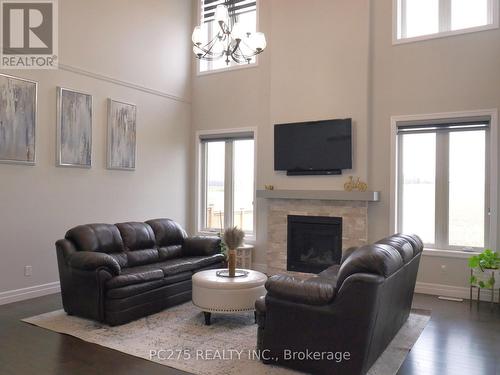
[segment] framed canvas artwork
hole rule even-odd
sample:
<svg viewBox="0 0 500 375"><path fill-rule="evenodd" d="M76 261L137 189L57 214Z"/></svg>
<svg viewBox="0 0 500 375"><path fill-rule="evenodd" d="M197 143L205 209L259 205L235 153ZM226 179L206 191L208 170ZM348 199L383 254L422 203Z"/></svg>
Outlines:
<svg viewBox="0 0 500 375"><path fill-rule="evenodd" d="M108 124L107 147L107 169L130 170L134 170L136 165L136 105L114 100L108 98Z"/></svg>
<svg viewBox="0 0 500 375"><path fill-rule="evenodd" d="M58 166L62 166L86 168L90 168L92 164L92 96L88 94L60 87L57 87L57 153L56 157Z"/></svg>
<svg viewBox="0 0 500 375"><path fill-rule="evenodd" d="M36 156L35 147L36 140L35 137L37 109L37 82L2 74L0 74L0 162L7 163L34 165Z"/></svg>

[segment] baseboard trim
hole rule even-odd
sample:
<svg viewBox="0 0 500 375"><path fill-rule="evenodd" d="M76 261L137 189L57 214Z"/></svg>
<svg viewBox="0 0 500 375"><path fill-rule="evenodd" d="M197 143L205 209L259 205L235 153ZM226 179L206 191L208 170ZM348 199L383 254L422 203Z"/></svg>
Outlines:
<svg viewBox="0 0 500 375"><path fill-rule="evenodd" d="M421 282L416 282L415 293L456 298L460 298L468 300L470 297L470 291L468 287L461 287L441 284L437 284ZM491 291L482 289L481 294L481 301L491 302ZM267 265L259 263L253 263L252 268L257 271L265 273L267 272ZM498 303L498 292L496 292L494 297L494 301ZM473 295L474 300L477 296L477 290Z"/></svg>
<svg viewBox="0 0 500 375"><path fill-rule="evenodd" d="M2 292L0 292L0 305L3 305L11 303L30 299L42 296L56 293L60 292L60 282L53 282L51 283L43 284L25 288L13 290Z"/></svg>
<svg viewBox="0 0 500 375"><path fill-rule="evenodd" d="M440 296L444 296L449 297L467 299L467 301L470 297L470 291L468 287L461 287L441 284L437 284L421 282L416 282L415 292L417 293ZM491 291L483 289L481 291L481 300L489 302L491 301ZM494 301L498 303L498 292L496 292L494 297ZM477 290L473 295L473 299L476 299L477 295Z"/></svg>

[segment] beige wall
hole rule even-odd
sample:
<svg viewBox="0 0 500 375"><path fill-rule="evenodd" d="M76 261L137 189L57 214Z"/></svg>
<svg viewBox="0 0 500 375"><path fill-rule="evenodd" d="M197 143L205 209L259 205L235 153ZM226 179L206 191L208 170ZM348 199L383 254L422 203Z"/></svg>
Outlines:
<svg viewBox="0 0 500 375"><path fill-rule="evenodd" d="M125 86L66 71L1 71L5 73L39 81L36 167L0 164L0 251L2 259L0 263L0 292L58 281L54 242L72 226L90 222L115 222L169 216L186 225L188 221L190 199L188 195L191 139L190 68L191 58L189 44L191 24L191 4L184 0L150 0L144 1L100 0L60 0L60 53L61 63L177 96L187 101L178 101ZM56 111L56 89L58 85L84 91L93 95L94 103L93 136L93 166L91 170L55 167ZM135 172L106 170L106 100L108 96L137 104L137 167ZM24 265L33 265L33 277L24 277Z"/></svg>
<svg viewBox="0 0 500 375"><path fill-rule="evenodd" d="M267 34L268 47L259 59L258 66L234 71L193 77L193 130L257 127L258 131L256 178L257 188L262 189L265 184L273 184L276 189L334 189L342 187L346 176L314 177L288 177L273 170L273 127L275 123L350 117L354 119L354 161L353 170L344 172L367 178L368 55L369 0L347 1L315 0L311 1L297 0L261 0L259 29ZM254 262L264 265L266 261L266 201L257 200L257 245Z"/></svg>
<svg viewBox="0 0 500 375"><path fill-rule="evenodd" d="M139 220L157 216L169 216L193 228L194 132L198 130L252 127L258 128L257 163L257 188L269 183L284 189L340 189L345 177L288 177L273 171L273 124L281 122L346 117L354 119L354 169L345 173L368 178L371 188L382 191L382 202L369 204L369 236L372 241L389 233L389 154L390 116L500 107L500 31L496 30L396 46L391 45L391 0L260 0L260 29L267 34L268 48L260 57L258 66L224 73L190 77L193 64L189 44L195 0L149 0L140 2L128 0L60 0L60 62L65 65L148 88L164 96L68 71L3 71L40 82L37 137L37 165L33 167L0 164L0 222L1 254L10 260L0 264L0 292L52 282L58 280L53 242L71 226L85 222ZM55 92L58 85L85 91L94 95L93 169L55 168ZM109 171L105 168L106 104L108 96L138 104L138 143L137 170L133 172ZM465 260L425 256L418 276L421 282L459 286L466 286ZM258 233L255 263L265 264L266 224L266 202L257 200ZM33 265L33 277L23 277L24 265ZM181 98L173 101L169 95Z"/></svg>
<svg viewBox="0 0 500 375"><path fill-rule="evenodd" d="M369 159L370 184L373 188L382 192L382 202L372 205L369 213L369 237L374 240L388 233L390 212L389 205L390 151L390 117L396 115L404 115L500 108L500 30L487 31L394 46L391 43L391 0L373 1L371 33L372 37L373 61L371 73L373 78L373 87L371 93L373 113L370 135L371 143L371 153ZM458 259L428 256L424 256L417 279L422 282L466 287L468 276L466 259Z"/></svg>
<svg viewBox="0 0 500 375"><path fill-rule="evenodd" d="M276 188L293 189L338 189L346 177L288 177L273 171L273 124L281 122L352 116L355 126L354 171L346 171L345 175L355 174L368 179L370 187L383 193L381 202L369 204L369 237L372 241L389 234L390 116L399 115L493 108L500 108L500 30L494 30L396 46L392 46L392 0L311 0L260 0L260 29L266 33L269 45L255 68L197 77L193 78L193 129L219 129L243 126L258 126L258 138L257 189L266 184L274 184ZM460 259L425 256L421 262L419 282L465 287L467 283L466 260ZM265 264L266 224L266 202L257 200L258 236L255 263ZM224 112L221 107L232 110Z"/></svg>

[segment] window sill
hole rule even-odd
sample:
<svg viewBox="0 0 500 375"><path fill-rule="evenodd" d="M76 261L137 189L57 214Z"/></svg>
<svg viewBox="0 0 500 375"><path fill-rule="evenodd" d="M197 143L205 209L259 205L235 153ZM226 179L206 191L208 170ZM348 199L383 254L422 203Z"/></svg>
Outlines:
<svg viewBox="0 0 500 375"><path fill-rule="evenodd" d="M219 69L205 71L201 72L199 69L199 61L198 63L197 72L197 76L200 77L210 75L217 74L245 69L249 69L258 67L258 61L254 62L256 63L246 64L242 64L228 67Z"/></svg>
<svg viewBox="0 0 500 375"><path fill-rule="evenodd" d="M467 259L474 255L476 255L480 253L476 251L470 251L450 250L434 249L424 248L423 252L423 256L437 257L441 257L461 259Z"/></svg>
<svg viewBox="0 0 500 375"><path fill-rule="evenodd" d="M244 243L246 244L255 245L256 243L256 235L254 234L250 235L246 234L244 239ZM197 235L204 236L218 236L219 232L202 231L198 231L197 234Z"/></svg>
<svg viewBox="0 0 500 375"><path fill-rule="evenodd" d="M419 36L399 39L393 35L393 45L397 45L416 42L428 40L448 37L478 32L497 29L499 28L498 22L494 22L494 23L486 25L474 27L463 29L449 31Z"/></svg>

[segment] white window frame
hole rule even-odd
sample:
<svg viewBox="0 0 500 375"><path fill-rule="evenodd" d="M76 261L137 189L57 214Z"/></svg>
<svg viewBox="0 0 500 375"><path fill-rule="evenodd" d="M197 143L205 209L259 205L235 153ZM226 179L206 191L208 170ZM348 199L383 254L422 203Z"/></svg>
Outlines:
<svg viewBox="0 0 500 375"><path fill-rule="evenodd" d="M219 229L209 229L204 227L205 219L204 204L205 187L204 170L203 163L205 162L204 155L204 145L201 138L207 135L228 135L245 132L252 132L254 143L254 170L253 207L253 233L246 233L245 240L246 243L255 243L257 235L257 214L256 210L257 158L257 128L253 127L246 127L244 128L238 128L198 131L195 136L196 148L196 152L195 159L196 163L195 170L196 175L195 178L195 231L201 235L214 235L219 233ZM225 159L226 164L225 193L225 208L233 206L233 185L232 176L228 177L227 164L232 162L232 147L226 144L226 152L231 151L231 156ZM231 208L229 215L225 213L224 223L224 227L228 227L232 224L234 212ZM231 188L229 194L226 194L227 187Z"/></svg>
<svg viewBox="0 0 500 375"><path fill-rule="evenodd" d="M437 33L413 37L408 38L404 37L398 38L398 31L400 24L405 21L401 20L399 9L406 0L393 0L393 7L392 11L393 15L392 34L392 44L395 45L415 42L464 34L482 31L497 29L499 28L499 0L489 0L489 6L492 8L491 13L492 19L491 24L457 30L450 30L451 26L451 20L449 16L440 16L439 23L439 30ZM451 12L451 0L440 0L439 11L446 10Z"/></svg>
<svg viewBox="0 0 500 375"><path fill-rule="evenodd" d="M259 66L259 55L256 55L253 63L247 64L249 63L227 66L222 68L204 71L204 72L200 71L200 59L196 58L196 68L197 76L202 76L215 74L244 69L255 68ZM259 31L260 7L260 0L256 0L256 31ZM197 25L201 24L202 11L201 6L201 0L197 0Z"/></svg>
<svg viewBox="0 0 500 375"><path fill-rule="evenodd" d="M397 128L400 123L408 121L417 121L450 120L459 118L490 117L489 142L486 147L487 153L486 157L487 173L489 177L488 195L485 200L489 201L489 222L486 230L487 236L485 245L496 250L498 223L497 217L498 201L498 175L497 171L498 165L498 109L489 109L487 110L479 110L456 112L440 113L416 115L391 116L391 147L390 202L390 228L391 234L398 232L398 215L399 209L398 204L399 188L398 190L399 176L399 165L398 156L399 156ZM467 251L462 249L441 249L436 246L436 248L424 248L424 255L464 258L471 256L471 251Z"/></svg>

